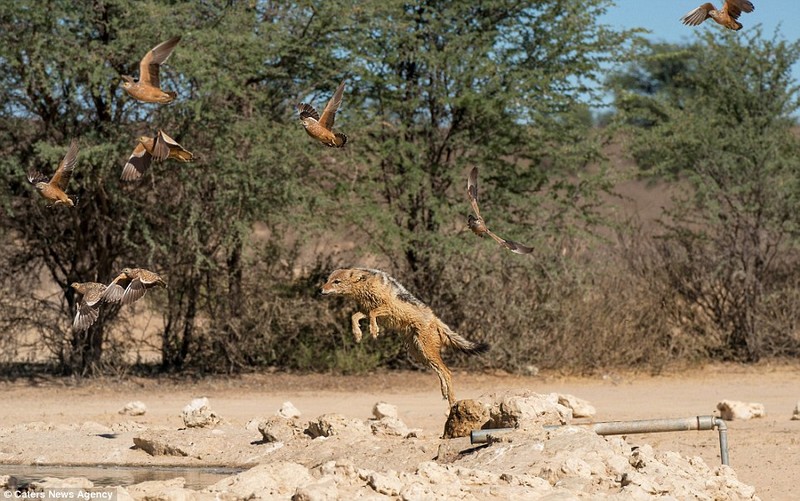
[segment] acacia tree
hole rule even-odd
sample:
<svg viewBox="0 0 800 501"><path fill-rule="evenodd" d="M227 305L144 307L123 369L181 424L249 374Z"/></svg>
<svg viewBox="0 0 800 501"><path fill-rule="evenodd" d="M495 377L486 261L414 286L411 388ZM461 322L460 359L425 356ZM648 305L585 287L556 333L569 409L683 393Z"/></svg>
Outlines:
<svg viewBox="0 0 800 501"><path fill-rule="evenodd" d="M663 237L658 247L666 279L686 307L682 317L698 311L700 317L689 328L706 338L711 355L740 360L757 360L764 351L759 313L764 298L782 287L795 246L799 221L796 211L800 144L792 130L800 103L797 84L791 78L791 68L800 55L800 44L763 38L758 28L745 33L708 32L689 46L657 45L648 57L612 80L617 84L616 103L623 119L630 124L630 150L641 168L691 184L692 189L679 198L665 220Z"/></svg>
<svg viewBox="0 0 800 501"><path fill-rule="evenodd" d="M285 4L236 2L214 14L210 29L191 40L198 56L184 60L185 86L189 99L177 104L180 126L200 150L206 169L174 172L170 179L182 201L171 208L168 225L159 214L147 224L160 234L159 260L167 265L179 286L171 288L163 336L162 365L180 369L201 335L210 355L202 364L237 369L264 361L264 355L251 349L248 339L263 336L270 326L259 323L258 312L247 311L248 295L274 294L244 280L253 268L246 256L253 224L258 220L279 235L300 215L302 205L315 196L304 189L302 183L312 165L319 165L318 150L309 149L308 139L293 118L295 104L320 82L323 89L336 83L344 72L336 67L334 35L339 29L327 21L343 7L334 3L312 8L313 3ZM197 332L201 315L205 320L202 334Z"/></svg>
<svg viewBox="0 0 800 501"><path fill-rule="evenodd" d="M2 281L7 286L25 276L21 303L4 335L35 327L46 333L64 371L82 374L99 368L118 309L103 306L101 318L84 338L69 331L76 300L68 286L73 281L107 281L123 266L142 266L164 274L170 289L148 295L149 307L163 316L162 364L165 369L182 367L211 352L208 364L227 369L282 360L278 344L314 334L315 315L289 326L292 315L265 322L264 309L280 294L307 294L310 288L255 272L258 257L274 250L271 258L293 252L279 236L290 228L300 240L322 230L341 238L341 228L353 225L368 231L371 252L378 250L415 281L415 291L431 299L441 275L465 269L445 266L467 247L454 241L452 221L463 220L465 173L471 165L481 165L481 183L519 239L534 239L539 205L545 206L552 227L568 228L565 222L589 209L598 179L565 182L565 174L581 175L580 167L597 158L597 148L575 110L585 83L594 79L603 61L615 58L628 35L595 24L609 2L603 0L515 2L497 0L476 5L443 1L399 2L338 0L329 2L140 2L113 0L79 4L58 0L43 8L33 1L0 4L0 57L6 70L0 77L0 122L3 219L0 228L5 247ZM162 72L162 84L178 92L178 100L165 107L133 102L118 89L119 75L136 74L138 61L150 47L177 34L184 36ZM74 211L44 210L23 178L29 166L51 172L72 136L81 142L78 168L71 184L81 201ZM155 164L140 184L122 185L118 174L139 136L162 128L197 155L193 165ZM344 150L332 152L309 140L296 124L293 106L301 100L321 105L342 79L347 80L345 103L336 121L352 139ZM264 222L277 237L265 251L249 242L254 222ZM54 297L31 293L42 269L60 289ZM274 339L273 345L252 350L251 339Z"/></svg>
<svg viewBox="0 0 800 501"><path fill-rule="evenodd" d="M126 1L83 3L51 2L46 9L35 2L17 2L0 5L0 57L4 68L0 98L0 126L5 153L0 161L4 216L0 229L5 245L2 277L6 285L25 279L18 302L29 315L15 315L4 335L40 329L65 372L84 374L99 369L110 326L120 308L102 306L100 320L85 334L69 330L77 302L69 283L76 281L108 282L123 266L143 266L163 273L171 285L166 303L150 305L165 316L161 357L165 367L181 366L187 357L200 315L215 319L215 331L231 337L241 292L242 256L250 224L256 219L269 222L274 208L281 208L291 195L290 182L297 175L290 154L297 142L282 123L300 86L295 79L300 53L283 60L290 37L282 41L274 32L296 30L296 24L272 24L288 10L263 4L256 10L247 2L214 5L189 2L142 3ZM118 87L120 74L138 74L138 60L155 44L175 34L175 26L180 26L185 37L162 72L162 84L179 92L177 101L166 107L133 102ZM140 135L151 135L161 127L197 155L192 166L154 165L141 183L126 185L119 181L120 170ZM35 168L51 174L71 137L81 143L78 164L68 191L79 198L75 210L45 209L24 179L27 168ZM43 268L63 293L53 296L31 293Z"/></svg>
<svg viewBox="0 0 800 501"><path fill-rule="evenodd" d="M570 206L573 217L590 204L594 183L564 183L565 177L598 158L597 144L589 139L586 125L576 119L579 102L603 63L618 56L630 34L615 32L595 22L609 2L602 1L576 2L552 1L511 2L502 0L477 4L449 1L391 2L371 3L359 13L358 33L348 39L347 53L358 91L349 101L357 100L361 140L352 149L372 167L347 180L361 199L349 217L377 243L381 253L391 256L397 270L413 277L415 290L428 297L433 296L445 268L461 247L452 244L452 222L465 218L466 174L471 166L481 166L482 194L495 193L494 205L503 208L503 221L524 240L541 238L540 225L532 226L540 206L546 200L552 215Z"/></svg>
<svg viewBox="0 0 800 501"><path fill-rule="evenodd" d="M75 9L67 2L55 2L47 9L39 8L35 3L15 2L0 6L0 59L3 63L2 88L0 100L4 154L0 164L0 176L4 177L2 202L5 215L0 231L6 244L2 277L7 287L13 283L32 285L42 268L63 293L53 297L20 286L17 304L28 314L16 316L11 326L22 332L32 327L42 333L63 369L81 374L97 370L103 346L105 325L116 317L119 308L113 306L102 309L99 321L86 333L71 333L69 320L75 311L76 299L69 283L108 280L118 259L130 248L124 242L122 224L130 205L117 189L106 190L105 179L115 176L118 165L108 159L122 159L129 147L125 122L130 119L131 107L115 90L125 47L112 45L107 16L118 7L93 8L87 4ZM25 180L26 171L33 168L52 175L71 138L79 139L78 166L67 191L79 200L77 208L71 210L47 209ZM15 329L6 329L5 336L12 335Z"/></svg>

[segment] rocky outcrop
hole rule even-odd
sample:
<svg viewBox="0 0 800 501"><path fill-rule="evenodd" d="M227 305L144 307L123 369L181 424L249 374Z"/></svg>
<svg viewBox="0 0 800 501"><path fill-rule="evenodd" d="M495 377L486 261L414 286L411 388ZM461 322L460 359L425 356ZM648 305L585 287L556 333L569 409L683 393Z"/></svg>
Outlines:
<svg viewBox="0 0 800 501"><path fill-rule="evenodd" d="M490 400L489 420L483 428L523 428L547 425L554 425L567 424L573 418L571 409L559 403L558 395L554 393L545 395L526 390L521 390L488 395L481 397L481 401Z"/></svg>
<svg viewBox="0 0 800 501"><path fill-rule="evenodd" d="M571 408L560 404L558 394L542 395L526 391L491 394L476 401L460 401L451 411L451 415L473 416L473 421L461 419L463 431L484 420L484 426L516 428L490 444L473 447L464 437L441 440L434 434L408 433L395 407L382 401L374 406L372 418L365 420L327 413L300 425L296 418L281 417L279 413L266 419L251 420L248 428L223 424L213 428L155 429L136 433L133 440L138 448L150 455L172 455L190 465L236 465L246 470L226 477L205 488L188 488L183 479L140 483L117 489L118 501L169 500L214 500L291 499L297 501L314 501L348 499L392 499L415 500L442 499L483 500L528 499L585 499L600 500L701 499L758 500L754 488L739 482L733 469L723 465L709 466L699 457L686 457L671 451L658 451L645 444L634 445L621 437L602 437L580 426L562 426L552 429L543 428L542 424L565 424L572 416ZM86 434L98 428L91 421L71 428L88 439L111 440ZM33 489L66 487L67 481L44 480L27 486ZM70 480L69 485L79 489L92 487L86 479ZM263 440L257 440L252 423L256 423ZM33 424L32 429L49 429L49 425ZM11 482L10 477L0 477L0 482ZM451 453L441 452L452 444Z"/></svg>
<svg viewBox="0 0 800 501"><path fill-rule="evenodd" d="M306 466L291 462L278 462L269 464L263 464L236 475L224 479L202 490L201 493L213 495L216 499L288 499L295 494L299 487L311 484L314 480Z"/></svg>
<svg viewBox="0 0 800 501"><path fill-rule="evenodd" d="M472 430L482 428L489 419L489 412L490 406L485 403L474 400L460 400L454 404L445 423L443 437L441 438L449 439L469 436Z"/></svg>
<svg viewBox="0 0 800 501"><path fill-rule="evenodd" d="M312 438L325 437L330 437L336 435L364 435L371 434L370 427L361 420L353 418L349 418L339 414L324 414L309 422L304 432Z"/></svg>
<svg viewBox="0 0 800 501"><path fill-rule="evenodd" d="M258 424L257 428L265 442L286 442L302 434L303 430L292 420L276 416L274 416L262 421Z"/></svg>

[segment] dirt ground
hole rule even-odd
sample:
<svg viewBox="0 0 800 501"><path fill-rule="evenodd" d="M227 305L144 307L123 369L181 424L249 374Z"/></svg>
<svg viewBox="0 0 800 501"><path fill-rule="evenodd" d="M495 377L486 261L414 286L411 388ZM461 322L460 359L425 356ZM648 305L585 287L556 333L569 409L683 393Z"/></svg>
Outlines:
<svg viewBox="0 0 800 501"><path fill-rule="evenodd" d="M182 428L181 409L194 397L208 396L211 408L231 425L243 428L250 419L273 415L285 401L291 401L307 419L332 412L363 420L371 416L373 404L382 400L397 406L400 419L412 428L421 428L423 435L434 438L441 435L446 416L446 402L440 399L437 376L429 372L395 372L356 376L266 374L191 380L129 378L124 380L101 379L78 382L70 379L44 378L0 382L0 429L37 421L51 425L74 425L93 421L106 426L130 420L148 427ZM522 388L541 393L568 393L587 400L598 409L594 421L648 419L716 414L716 404L724 399L765 404L767 417L728 423L730 462L742 482L755 486L757 495L764 499L794 499L800 470L800 421L789 420L800 397L800 367L788 365L731 366L720 365L657 376L613 373L597 378L567 378L541 374L531 377L455 372L454 383L458 399L476 398L485 393ZM25 435L24 443L5 442L0 449L0 476L5 464L87 464L103 464L103 460L85 457L60 445L57 430L49 431L44 427L37 433ZM700 456L710 465L719 464L719 440L714 431L638 435L627 438L630 442L647 443L658 449L677 451L686 456ZM147 405L147 414L137 417L121 416L118 412L128 401L139 400ZM123 465L132 463L127 455L107 459L107 464ZM254 430L253 441L261 438Z"/></svg>

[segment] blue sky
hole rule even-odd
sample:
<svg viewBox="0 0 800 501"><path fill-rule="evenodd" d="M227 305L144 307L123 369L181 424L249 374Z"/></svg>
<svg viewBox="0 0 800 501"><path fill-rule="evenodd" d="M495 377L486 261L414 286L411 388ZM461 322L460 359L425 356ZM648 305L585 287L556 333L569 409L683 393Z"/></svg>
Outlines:
<svg viewBox="0 0 800 501"><path fill-rule="evenodd" d="M604 24L620 28L644 28L651 32L645 36L651 40L675 43L692 41L695 31L725 29L709 20L697 27L683 25L680 20L683 15L705 2L701 0L614 0L615 6L609 7L608 12L599 20ZM751 0L756 8L752 13L740 15L739 22L743 24L742 32L760 23L762 29L762 35L767 38L771 38L777 28L780 37L792 42L800 38L800 0ZM800 82L800 65L795 65L794 78ZM718 7L722 7L722 0L714 0L710 2Z"/></svg>
<svg viewBox="0 0 800 501"><path fill-rule="evenodd" d="M608 12L600 19L602 23L625 28L643 27L651 32L647 37L655 41L678 42L687 42L692 40L693 30L722 29L709 20L697 27L684 26L679 20L684 14L704 3L702 0L614 0L615 6L609 7ZM751 13L742 15L739 20L744 26L743 31L761 23L764 36L770 37L779 26L779 33L788 41L798 40L800 34L800 0L751 0L756 9ZM723 0L712 0L712 4L721 7Z"/></svg>
<svg viewBox="0 0 800 501"><path fill-rule="evenodd" d="M645 35L649 40L673 43L692 42L695 31L724 29L710 20L696 27L684 26L679 19L686 13L705 2L701 0L613 0L616 5L609 7L608 12L600 18L600 22L618 28L646 28L650 33ZM760 24L762 28L762 36L769 39L778 30L779 37L791 42L800 39L800 0L751 0L756 9L751 13L742 15L739 20L744 26L740 33ZM792 75L796 81L800 82L800 64L795 64ZM718 7L722 6L723 0L713 0L711 3Z"/></svg>

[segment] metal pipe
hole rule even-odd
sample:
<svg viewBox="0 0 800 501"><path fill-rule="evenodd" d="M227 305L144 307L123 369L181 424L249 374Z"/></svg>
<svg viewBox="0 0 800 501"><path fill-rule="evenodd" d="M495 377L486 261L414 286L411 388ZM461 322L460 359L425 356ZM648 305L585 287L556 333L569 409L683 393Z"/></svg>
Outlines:
<svg viewBox="0 0 800 501"><path fill-rule="evenodd" d="M589 428L599 435L613 435L664 432L697 430L698 431L719 429L720 455L722 464L729 465L727 434L727 426L722 419L711 416L696 416L688 418L658 419L646 420L601 422L571 425ZM470 436L472 444L488 443L490 436L506 433L514 430L516 428L500 428L496 429L490 429L472 430ZM545 425L544 429L556 429L565 425Z"/></svg>
<svg viewBox="0 0 800 501"><path fill-rule="evenodd" d="M481 444L489 442L489 437L494 435L499 434L510 432L515 430L517 428L498 428L496 429L475 429L470 432L470 436L471 444Z"/></svg>
<svg viewBox="0 0 800 501"><path fill-rule="evenodd" d="M715 418L714 423L718 430L719 435L720 449L721 461L723 465L730 465L729 461L728 450L727 427L725 421L720 418Z"/></svg>
<svg viewBox="0 0 800 501"><path fill-rule="evenodd" d="M636 434L640 433L663 432L696 430L700 431L705 430L712 430L714 427L714 416L697 416L689 418L661 419L626 421L617 421L590 423L585 425L578 425L588 427L598 434L603 435ZM560 426L547 427L544 428L556 428Z"/></svg>

